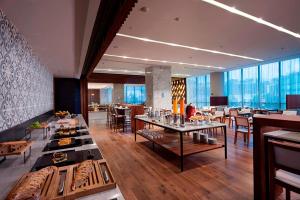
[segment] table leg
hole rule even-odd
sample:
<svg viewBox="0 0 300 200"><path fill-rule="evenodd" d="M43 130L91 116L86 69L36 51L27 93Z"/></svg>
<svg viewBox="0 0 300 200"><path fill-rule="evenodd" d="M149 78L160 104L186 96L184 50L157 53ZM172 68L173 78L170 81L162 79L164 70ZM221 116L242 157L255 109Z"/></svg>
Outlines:
<svg viewBox="0 0 300 200"><path fill-rule="evenodd" d="M227 135L226 126L223 126L224 134L224 139L225 153L225 159L227 159Z"/></svg>
<svg viewBox="0 0 300 200"><path fill-rule="evenodd" d="M154 152L155 145L153 141L152 144L152 149Z"/></svg>
<svg viewBox="0 0 300 200"><path fill-rule="evenodd" d="M29 153L26 159L26 153L25 155L26 151L24 151L24 155L23 153L24 157L24 164L25 164L27 160L28 160L31 155L31 145L29 148Z"/></svg>
<svg viewBox="0 0 300 200"><path fill-rule="evenodd" d="M46 139L46 136L47 132L46 134L46 128L43 128L43 139Z"/></svg>
<svg viewBox="0 0 300 200"><path fill-rule="evenodd" d="M134 128L135 138L135 142L136 140L136 131L137 121L135 117L135 124Z"/></svg>
<svg viewBox="0 0 300 200"><path fill-rule="evenodd" d="M180 132L180 163L181 173L183 170L183 134L184 133Z"/></svg>

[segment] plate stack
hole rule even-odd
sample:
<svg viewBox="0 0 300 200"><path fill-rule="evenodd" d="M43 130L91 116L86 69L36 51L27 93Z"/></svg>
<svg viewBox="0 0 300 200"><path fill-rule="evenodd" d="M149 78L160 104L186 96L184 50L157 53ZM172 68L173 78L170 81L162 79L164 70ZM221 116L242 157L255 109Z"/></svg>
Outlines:
<svg viewBox="0 0 300 200"><path fill-rule="evenodd" d="M217 139L215 138L208 138L208 144L214 145L212 144L217 144Z"/></svg>
<svg viewBox="0 0 300 200"><path fill-rule="evenodd" d="M208 143L208 134L202 133L200 133L199 136L200 143Z"/></svg>

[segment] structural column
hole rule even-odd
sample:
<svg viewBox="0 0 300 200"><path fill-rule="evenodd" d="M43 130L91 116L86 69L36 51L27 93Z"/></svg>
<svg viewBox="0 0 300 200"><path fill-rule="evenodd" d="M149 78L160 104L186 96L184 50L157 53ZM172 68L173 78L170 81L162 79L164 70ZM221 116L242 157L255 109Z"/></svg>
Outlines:
<svg viewBox="0 0 300 200"><path fill-rule="evenodd" d="M115 103L124 103L124 84L113 84L113 89L112 102Z"/></svg>
<svg viewBox="0 0 300 200"><path fill-rule="evenodd" d="M212 72L210 75L210 84L211 92L211 96L224 96L224 73L222 72Z"/></svg>
<svg viewBox="0 0 300 200"><path fill-rule="evenodd" d="M154 109L159 109L163 108L167 109L171 109L172 105L171 86L171 67L169 66L151 66L145 69L145 82L146 86L147 98L146 105L151 107Z"/></svg>

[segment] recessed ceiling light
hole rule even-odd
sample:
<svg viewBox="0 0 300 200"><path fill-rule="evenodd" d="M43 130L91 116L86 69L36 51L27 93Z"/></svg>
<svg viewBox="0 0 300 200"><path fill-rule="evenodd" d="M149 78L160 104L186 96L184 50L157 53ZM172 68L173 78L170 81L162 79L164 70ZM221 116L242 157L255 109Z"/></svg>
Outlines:
<svg viewBox="0 0 300 200"><path fill-rule="evenodd" d="M139 58L135 57L123 56L108 54L104 54L104 56L120 58L125 58L129 59L145 61L162 63L177 64L191 66L201 67L210 68L220 69L224 69L223 67L219 67L204 65L190 63L178 62L173 61L159 60L151 59Z"/></svg>
<svg viewBox="0 0 300 200"><path fill-rule="evenodd" d="M249 14L239 10L234 7L231 7L225 4L218 2L214 0L201 0L215 6L223 9L235 14L246 18L251 20L269 27L279 31L293 36L297 38L300 38L300 34L298 33L293 32L280 26L276 25L262 19Z"/></svg>
<svg viewBox="0 0 300 200"><path fill-rule="evenodd" d="M166 45L170 46L183 48L190 49L198 51L208 52L211 53L224 55L228 56L241 58L250 60L263 61L262 59L256 58L240 55L229 53L213 50L206 49L202 48L194 47L178 44L167 42L155 40L150 39L146 38L139 37L125 34L118 33L115 35L122 37L124 37L139 40L147 42L155 43L160 44Z"/></svg>
<svg viewBox="0 0 300 200"><path fill-rule="evenodd" d="M180 18L179 17L175 17L174 20L176 21L180 21Z"/></svg>

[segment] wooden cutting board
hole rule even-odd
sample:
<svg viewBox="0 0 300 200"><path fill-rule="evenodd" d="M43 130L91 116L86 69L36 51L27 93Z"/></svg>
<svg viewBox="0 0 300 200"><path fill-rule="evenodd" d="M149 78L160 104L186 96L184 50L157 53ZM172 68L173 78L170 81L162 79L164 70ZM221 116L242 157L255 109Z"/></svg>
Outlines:
<svg viewBox="0 0 300 200"><path fill-rule="evenodd" d="M97 160L93 161L93 169L86 183L80 187L72 191L72 183L74 179L74 175L77 168L79 164L76 164L57 168L53 173L48 176L44 184L42 185L40 199L43 200L69 200L93 194L107 190L112 189L116 187L116 183L114 179L107 163L104 159L100 159L102 160ZM61 174L65 170L66 174L64 181L64 190L62 194L58 193ZM24 174L21 178L13 188L10 193L10 194L14 192L20 185L30 174L35 172ZM103 173L103 168L107 173L108 181L105 180Z"/></svg>
<svg viewBox="0 0 300 200"><path fill-rule="evenodd" d="M45 182L42 186L41 188L41 192L40 199L43 200L50 200L53 192L51 189L53 181L54 183L55 181L58 176L58 171L56 170L54 170L54 172L48 175L48 176ZM27 177L32 173L35 173L33 172L25 174L19 179L19 181L17 183L10 192L7 198L9 198L10 195L14 193L14 192Z"/></svg>
<svg viewBox="0 0 300 200"><path fill-rule="evenodd" d="M48 198L58 200L66 200L73 199L97 193L103 191L111 189L116 187L116 183L109 168L106 161L103 159L101 160L97 160L93 162L93 170L88 179L86 183L80 187L72 191L72 185L74 178L75 172L79 164L71 165L63 167L60 167L57 173L55 178L51 184L51 188L50 188L53 192L49 194ZM64 190L62 194L58 194L60 180L62 175L63 170L66 172L66 177L64 181ZM109 180L106 182L103 173L104 168L106 170Z"/></svg>

